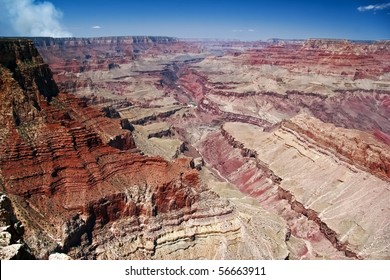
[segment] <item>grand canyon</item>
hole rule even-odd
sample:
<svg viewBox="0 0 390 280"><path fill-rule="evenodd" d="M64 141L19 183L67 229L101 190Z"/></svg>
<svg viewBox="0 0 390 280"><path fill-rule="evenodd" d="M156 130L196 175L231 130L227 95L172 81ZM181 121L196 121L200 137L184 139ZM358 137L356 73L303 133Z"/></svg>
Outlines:
<svg viewBox="0 0 390 280"><path fill-rule="evenodd" d="M390 259L390 41L357 41L328 39L245 41L179 39L168 37L133 36L129 37L62 38L0 38L0 237L0 259L9 259L338 259Z"/></svg>

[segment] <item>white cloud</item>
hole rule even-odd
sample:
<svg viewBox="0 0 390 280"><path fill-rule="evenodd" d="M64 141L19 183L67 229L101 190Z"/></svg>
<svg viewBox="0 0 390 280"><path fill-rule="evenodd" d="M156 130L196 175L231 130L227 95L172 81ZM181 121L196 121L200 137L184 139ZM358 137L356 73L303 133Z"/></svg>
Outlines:
<svg viewBox="0 0 390 280"><path fill-rule="evenodd" d="M18 35L23 36L37 36L60 37L70 37L73 35L64 29L64 27L60 24L60 20L62 17L62 12L55 7L51 2L38 2L34 0L0 0L0 16L3 21L7 21Z"/></svg>
<svg viewBox="0 0 390 280"><path fill-rule="evenodd" d="M361 12L370 11L375 11L387 9L390 9L390 3L385 3L383 4L378 4L363 6L358 7L357 10Z"/></svg>
<svg viewBox="0 0 390 280"><path fill-rule="evenodd" d="M256 30L252 29L248 29L246 30L240 29L234 29L231 31L235 33L249 32L253 32Z"/></svg>
<svg viewBox="0 0 390 280"><path fill-rule="evenodd" d="M94 29L101 29L102 27L98 25L91 27Z"/></svg>

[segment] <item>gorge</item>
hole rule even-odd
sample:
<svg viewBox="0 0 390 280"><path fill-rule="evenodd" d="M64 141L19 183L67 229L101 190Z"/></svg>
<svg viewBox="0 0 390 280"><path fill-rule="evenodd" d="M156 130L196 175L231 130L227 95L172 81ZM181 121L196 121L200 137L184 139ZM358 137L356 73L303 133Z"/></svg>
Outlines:
<svg viewBox="0 0 390 280"><path fill-rule="evenodd" d="M89 259L390 259L390 41L356 41L321 39L260 41L256 42L184 40L167 37L133 37L0 39L0 134L1 234L0 259L53 258Z"/></svg>

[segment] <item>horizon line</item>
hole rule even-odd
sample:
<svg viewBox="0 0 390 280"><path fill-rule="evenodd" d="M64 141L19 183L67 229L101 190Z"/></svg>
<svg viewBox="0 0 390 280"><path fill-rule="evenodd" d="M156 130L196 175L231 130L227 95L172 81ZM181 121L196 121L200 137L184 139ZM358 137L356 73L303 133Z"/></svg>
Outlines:
<svg viewBox="0 0 390 280"><path fill-rule="evenodd" d="M77 39L106 38L140 38L145 37L154 38L158 38L175 39L181 41L218 41L241 42L258 42L281 41L298 41L321 40L346 41L362 41L371 42L390 41L390 38L386 39L357 39L343 38L321 37L295 38L281 38L275 37L264 39L245 40L234 38L217 38L207 37L203 38L189 37L181 37L158 35L118 35L96 36L78 36L62 37L40 36L6 36L0 35L0 39L32 39L36 38L49 39Z"/></svg>

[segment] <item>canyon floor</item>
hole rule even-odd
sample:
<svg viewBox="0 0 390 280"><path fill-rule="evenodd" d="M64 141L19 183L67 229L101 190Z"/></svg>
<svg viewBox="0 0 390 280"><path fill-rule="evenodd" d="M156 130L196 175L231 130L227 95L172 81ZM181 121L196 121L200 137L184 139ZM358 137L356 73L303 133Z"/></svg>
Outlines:
<svg viewBox="0 0 390 280"><path fill-rule="evenodd" d="M0 39L0 185L1 259L390 259L390 41L356 41L320 39L300 40L273 40L262 42L189 41L166 37L107 37L103 38L62 38Z"/></svg>

